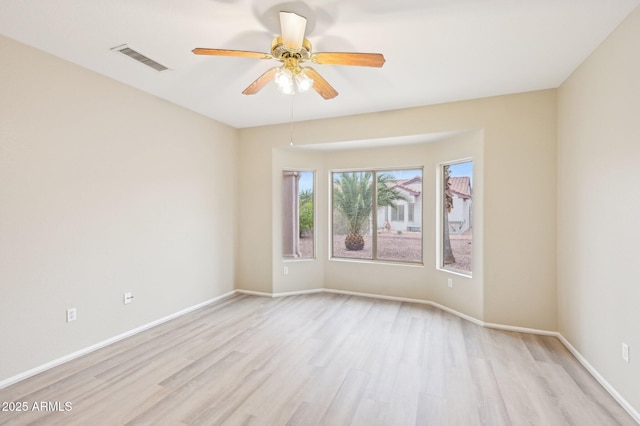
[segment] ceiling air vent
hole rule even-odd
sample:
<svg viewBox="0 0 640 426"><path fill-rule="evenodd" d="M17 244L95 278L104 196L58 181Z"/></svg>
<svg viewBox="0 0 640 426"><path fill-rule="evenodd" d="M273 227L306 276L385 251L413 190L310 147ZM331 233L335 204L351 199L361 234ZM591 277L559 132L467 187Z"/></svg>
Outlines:
<svg viewBox="0 0 640 426"><path fill-rule="evenodd" d="M163 71L169 68L153 60L131 48L127 44L114 47L111 50L117 51L157 71Z"/></svg>

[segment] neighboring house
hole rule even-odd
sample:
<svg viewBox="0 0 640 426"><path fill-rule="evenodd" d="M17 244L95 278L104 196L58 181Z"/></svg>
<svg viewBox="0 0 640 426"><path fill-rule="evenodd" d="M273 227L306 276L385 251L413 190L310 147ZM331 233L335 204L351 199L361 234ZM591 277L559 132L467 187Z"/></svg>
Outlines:
<svg viewBox="0 0 640 426"><path fill-rule="evenodd" d="M421 210L422 204L422 178L417 176L409 180L399 180L391 183L390 187L394 188L406 199L396 201L396 208L388 206L378 208L377 219L378 228L382 230L386 229L392 231L414 231L418 232L422 230L422 214Z"/></svg>
<svg viewBox="0 0 640 426"><path fill-rule="evenodd" d="M472 195L470 177L466 176L464 177L450 177L450 186L448 192L452 197L453 201L453 207L448 216L449 232L454 235L461 234L465 232L472 227Z"/></svg>

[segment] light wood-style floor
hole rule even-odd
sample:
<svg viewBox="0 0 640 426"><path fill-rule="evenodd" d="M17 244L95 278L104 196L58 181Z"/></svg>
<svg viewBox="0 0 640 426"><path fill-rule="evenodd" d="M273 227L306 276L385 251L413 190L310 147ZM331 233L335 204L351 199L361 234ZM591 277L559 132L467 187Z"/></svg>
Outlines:
<svg viewBox="0 0 640 426"><path fill-rule="evenodd" d="M272 299L252 296L235 296L177 319L1 390L0 401L53 401L73 403L71 412L0 413L0 425L107 425L353 425L632 425L636 424L575 359L556 338L486 329L429 306L331 294L315 294Z"/></svg>

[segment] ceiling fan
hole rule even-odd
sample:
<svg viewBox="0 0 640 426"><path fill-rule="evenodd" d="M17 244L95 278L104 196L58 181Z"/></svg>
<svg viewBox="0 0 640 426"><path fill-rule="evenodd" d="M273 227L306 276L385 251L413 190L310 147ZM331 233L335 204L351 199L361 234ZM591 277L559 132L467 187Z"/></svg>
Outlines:
<svg viewBox="0 0 640 426"><path fill-rule="evenodd" d="M264 59L274 59L283 63L283 65L269 69L246 88L242 93L246 95L254 94L261 90L270 81L274 80L279 91L289 95L308 90L312 87L325 99L331 99L339 94L317 71L310 67L299 65L305 62L311 62L319 64L382 67L385 61L384 56L378 53L323 52L312 53L311 43L304 36L307 19L292 12L280 12L281 35L273 40L270 54L250 51L203 48L195 48L192 52L197 55L234 56Z"/></svg>

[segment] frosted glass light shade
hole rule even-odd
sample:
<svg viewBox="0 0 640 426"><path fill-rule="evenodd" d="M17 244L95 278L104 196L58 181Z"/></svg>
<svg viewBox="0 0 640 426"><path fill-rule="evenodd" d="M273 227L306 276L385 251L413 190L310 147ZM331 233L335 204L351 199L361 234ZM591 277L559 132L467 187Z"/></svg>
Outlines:
<svg viewBox="0 0 640 426"><path fill-rule="evenodd" d="M274 81L278 90L284 94L291 95L308 91L313 85L313 81L310 77L306 75L304 68L299 68L296 70L283 66L275 73Z"/></svg>

